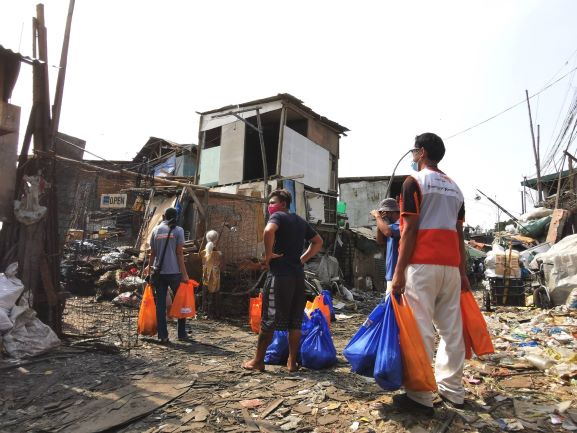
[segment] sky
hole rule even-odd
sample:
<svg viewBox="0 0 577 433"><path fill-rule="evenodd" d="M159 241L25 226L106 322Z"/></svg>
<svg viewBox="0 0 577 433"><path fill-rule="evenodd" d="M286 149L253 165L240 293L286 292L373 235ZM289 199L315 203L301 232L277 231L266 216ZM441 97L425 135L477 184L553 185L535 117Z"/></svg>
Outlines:
<svg viewBox="0 0 577 433"><path fill-rule="evenodd" d="M182 143L197 143L199 112L288 92L317 112L351 129L341 140L339 176L389 176L400 157L413 145L416 134L433 131L445 139L447 154L439 166L459 184L465 196L468 224L491 228L497 217L497 208L484 198L475 200L478 188L517 216L521 211L521 185L523 176L533 177L535 168L526 103L458 136L454 135L524 100L526 88L532 96L562 76L568 75L531 100L535 124L541 124L541 154L546 156L567 113L577 82L573 69L577 68L577 2L570 0L400 1L293 1L289 3L256 0L228 1L76 0L59 131L87 140L87 149L107 159L132 159L151 135ZM32 56L32 20L37 2L26 0L0 0L0 45ZM53 97L68 6L67 0L44 1ZM31 68L23 65L11 102L22 107L21 132L25 130L31 99ZM409 156L400 163L397 174L410 174Z"/></svg>

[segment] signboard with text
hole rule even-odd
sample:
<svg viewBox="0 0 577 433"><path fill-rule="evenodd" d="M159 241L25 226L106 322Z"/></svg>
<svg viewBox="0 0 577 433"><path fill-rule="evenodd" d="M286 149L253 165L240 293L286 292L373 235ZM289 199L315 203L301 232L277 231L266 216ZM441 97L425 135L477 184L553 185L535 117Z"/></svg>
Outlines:
<svg viewBox="0 0 577 433"><path fill-rule="evenodd" d="M126 208L127 204L127 194L101 194L100 208Z"/></svg>

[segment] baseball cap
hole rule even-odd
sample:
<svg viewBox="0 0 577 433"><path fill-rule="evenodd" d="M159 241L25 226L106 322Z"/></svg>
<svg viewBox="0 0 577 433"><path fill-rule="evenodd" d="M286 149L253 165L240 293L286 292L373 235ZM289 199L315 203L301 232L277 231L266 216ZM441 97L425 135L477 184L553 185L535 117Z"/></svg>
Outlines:
<svg viewBox="0 0 577 433"><path fill-rule="evenodd" d="M400 210L399 206L397 202L394 198L387 198L382 200L379 204L378 209L379 212L386 212L384 211L393 212L399 212Z"/></svg>

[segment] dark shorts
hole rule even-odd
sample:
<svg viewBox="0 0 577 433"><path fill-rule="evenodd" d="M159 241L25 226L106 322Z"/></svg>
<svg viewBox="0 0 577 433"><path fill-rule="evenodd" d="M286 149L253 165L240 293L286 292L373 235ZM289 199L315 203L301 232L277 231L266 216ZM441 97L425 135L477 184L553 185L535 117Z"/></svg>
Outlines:
<svg viewBox="0 0 577 433"><path fill-rule="evenodd" d="M262 316L261 329L266 332L271 332L277 330L283 331L296 329L300 330L301 328L305 304L306 302L304 276L277 276L269 275L265 282L263 293Z"/></svg>

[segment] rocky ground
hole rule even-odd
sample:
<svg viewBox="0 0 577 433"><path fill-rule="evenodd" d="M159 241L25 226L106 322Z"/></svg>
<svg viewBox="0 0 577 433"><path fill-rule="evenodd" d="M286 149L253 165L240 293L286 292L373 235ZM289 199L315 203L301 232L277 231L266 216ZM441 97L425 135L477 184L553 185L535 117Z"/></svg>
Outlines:
<svg viewBox="0 0 577 433"><path fill-rule="evenodd" d="M520 348L540 346L554 349L560 345L573 350L577 328L575 312L558 311L538 316L541 311L524 308L500 308L487 316L498 352L484 361L474 359L467 362L465 380L467 399L465 410L457 410L438 405L433 419L397 412L391 405L392 393L381 390L372 380L353 374L342 354L343 348L362 323L378 298L361 302L357 311L343 311L351 317L334 322L331 330L340 360L335 367L322 371L302 370L294 374L279 366L269 366L265 373L246 372L240 368L241 363L253 354L257 337L250 330L245 317L232 320L190 320L191 342L161 346L151 339L140 339L138 347L128 351L93 341L75 344L70 341L57 350L36 358L18 361L0 360L0 432L95 432L100 431L135 432L309 432L497 432L501 431L554 432L576 430L577 420L575 374L571 369L560 371L539 370L520 358ZM543 325L531 335L521 333L535 316L549 327L554 326L573 338L555 345L551 336L557 333L545 333ZM171 339L176 340L172 324Z"/></svg>

